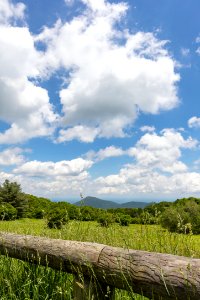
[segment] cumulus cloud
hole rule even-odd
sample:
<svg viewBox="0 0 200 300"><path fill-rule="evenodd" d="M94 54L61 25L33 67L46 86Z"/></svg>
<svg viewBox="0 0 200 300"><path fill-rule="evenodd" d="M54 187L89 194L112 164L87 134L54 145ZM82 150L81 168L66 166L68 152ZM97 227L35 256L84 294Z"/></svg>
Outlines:
<svg viewBox="0 0 200 300"><path fill-rule="evenodd" d="M200 128L200 118L199 118L195 116L193 117L191 117L188 121L188 126L191 128Z"/></svg>
<svg viewBox="0 0 200 300"><path fill-rule="evenodd" d="M1 0L0 5L0 24L6 24L11 21L13 20L22 19L24 18L25 5L21 2L14 4L9 0Z"/></svg>
<svg viewBox="0 0 200 300"><path fill-rule="evenodd" d="M134 122L138 115L138 111L155 114L163 110L173 109L178 103L176 84L180 77L175 71L175 62L165 48L166 41L161 41L152 33L139 32L132 35L127 29L121 30L117 29L117 23L122 21L128 8L127 3L112 3L104 1L81 0L86 7L80 15L65 23L59 19L53 27L45 27L40 34L33 36L30 32L28 26L20 27L11 22L11 19L23 19L25 7L23 3L14 4L10 1L2 0L0 6L0 17L4 23L0 23L0 103L1 107L0 120L6 123L10 126L6 131L0 134L0 144L18 143L34 137L51 136L59 120L60 131L56 142L63 142L75 139L84 142L92 142L98 137L126 137L126 128ZM47 79L61 69L65 70L68 75L64 80L64 85L59 92L63 116L61 121L50 102L48 92L37 83L36 79ZM45 51L37 50L37 42L43 43Z"/></svg>
<svg viewBox="0 0 200 300"><path fill-rule="evenodd" d="M200 174L195 172L190 172L188 168L181 160L181 153L182 149L194 149L197 145L197 141L191 138L184 139L180 132L176 131L173 129L165 129L160 134L152 133L145 133L135 145L136 146L123 151L128 155L134 157L134 162L126 165L121 168L118 174L113 174L95 179L96 188L99 194L107 194L111 193L116 194L138 195L151 193L156 194L191 193L189 192L196 193L200 191L199 182Z"/></svg>
<svg viewBox="0 0 200 300"><path fill-rule="evenodd" d="M26 150L16 147L14 148L8 148L0 152L0 165L4 166L17 165L18 165L24 162L25 160L25 158L23 154L22 153L26 151Z"/></svg>
<svg viewBox="0 0 200 300"><path fill-rule="evenodd" d="M176 84L180 77L175 71L175 62L165 48L166 41L161 41L152 33L139 32L132 35L127 29L119 31L116 26L117 22L122 21L128 8L125 3L110 3L106 1L94 1L84 0L83 2L86 6L84 13L66 23L58 21L53 28L45 28L41 34L37 36L35 40L44 43L47 49L42 58L40 66L42 73L54 72L61 67L69 71L70 75L67 79L66 87L61 89L60 98L63 109L63 125L67 128L60 131L59 142L76 138L83 141L92 141L97 137L124 137L126 127L134 122L137 117L139 111L147 113L158 113L162 110L168 110L174 108L178 103ZM85 138L85 131L89 131L88 138Z"/></svg>
<svg viewBox="0 0 200 300"><path fill-rule="evenodd" d="M83 172L92 166L92 161L81 159L83 158L78 158L73 160L67 161L66 160L57 162L47 161L49 162L34 161L30 161L23 164L17 168L16 168L12 171L15 173L24 174L28 176L46 176L50 177L57 176L76 176Z"/></svg>
<svg viewBox="0 0 200 300"><path fill-rule="evenodd" d="M52 198L57 197L64 197L68 198L69 194L78 197L80 192L84 189L85 192L88 187L92 185L90 176L88 171L94 163L88 159L78 158L71 160L66 160L54 162L50 161L45 161L43 162L34 160L22 163L17 167L13 169L12 174L8 174L12 181L16 181L20 183L22 187L25 192L32 193L38 195ZM3 177L8 178L6 175Z"/></svg>
<svg viewBox="0 0 200 300"><path fill-rule="evenodd" d="M89 159L94 160L95 162L103 160L107 158L114 157L123 156L121 155L126 155L126 151L125 151L118 147L113 146L109 146L96 152L92 150L92 151L87 152L85 156Z"/></svg>
<svg viewBox="0 0 200 300"><path fill-rule="evenodd" d="M181 156L181 148L189 148L189 149L193 148L197 145L197 141L191 138L185 140L181 134L181 133L176 131L172 129L166 129L162 131L161 135L147 133L137 142L136 146L128 150L129 154L133 156L136 160L138 165L145 167L152 168L156 168L166 172L173 173L186 171L187 169L186 165L179 160Z"/></svg>
<svg viewBox="0 0 200 300"><path fill-rule="evenodd" d="M200 192L200 174L196 172L191 172L188 167L181 160L182 149L194 150L197 145L197 141L191 138L184 138L181 133L172 129L166 129L158 134L151 132L147 132L136 142L135 146L124 150L121 148L113 146L107 147L96 152L92 151L86 154L84 158L77 158L69 161L65 160L56 162L48 161L31 161L25 162L23 157L20 158L21 152L20 148L13 148L14 158L7 163L15 163L19 165L11 172L14 174L2 173L2 180L6 178L17 181L22 184L24 191L30 192L49 197L64 197L69 194L77 198L81 190L84 194L115 195L137 196L146 195L185 195ZM95 179L90 178L90 170L94 164L107 158L120 156L122 155L128 155L133 159L130 163L123 166L118 173L105 176L101 176ZM0 161L9 156L9 148L1 156L0 152Z"/></svg>
<svg viewBox="0 0 200 300"><path fill-rule="evenodd" d="M128 165L120 170L119 174L113 175L114 177L111 175L104 177L100 177L95 180L96 187L96 191L100 194L104 194L108 195L113 194L117 195L123 194L127 196L136 196L147 195L151 197L156 194L159 198L164 195L181 195L185 196L200 192L200 174L196 172L186 172L174 174L170 176L154 171L149 172L148 168L144 168L132 165ZM115 184L116 181L119 184Z"/></svg>
<svg viewBox="0 0 200 300"><path fill-rule="evenodd" d="M0 24L0 104L1 108L0 113L0 120L11 126L6 131L0 134L0 144L11 144L21 142L30 138L41 136L47 136L52 134L53 130L53 126L57 119L57 115L53 112L53 108L49 101L48 92L36 84L33 79L38 77L40 73L38 67L40 57L40 53L35 48L34 39L27 27L20 27L9 24ZM5 15L16 17L23 17L24 4L19 3L15 5L7 1L1 1L0 8L0 16L3 10L7 12Z"/></svg>
<svg viewBox="0 0 200 300"><path fill-rule="evenodd" d="M60 130L60 135L57 140L57 142L62 142L69 141L75 139L79 140L80 141L88 143L93 142L99 131L98 128L89 127L87 126L80 125L76 126L72 127L74 128L70 128L66 130L63 130L65 129Z"/></svg>

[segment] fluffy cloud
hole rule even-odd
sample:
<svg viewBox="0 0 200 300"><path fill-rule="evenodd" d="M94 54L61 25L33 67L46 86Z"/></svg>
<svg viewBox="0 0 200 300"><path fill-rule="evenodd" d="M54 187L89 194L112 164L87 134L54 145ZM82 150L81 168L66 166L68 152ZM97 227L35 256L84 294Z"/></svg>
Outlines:
<svg viewBox="0 0 200 300"><path fill-rule="evenodd" d="M134 195L149 194L157 194L198 193L200 190L199 184L200 174L195 172L190 172L188 168L180 159L182 149L194 149L197 145L197 141L192 139L193 138L184 139L180 132L178 132L172 129L164 129L159 136L157 133L148 133L144 134L134 147L124 150L123 153L133 157L135 161L122 167L118 174L111 175L97 178L95 181L96 188L99 194L105 194L109 195L109 193L118 194Z"/></svg>
<svg viewBox="0 0 200 300"><path fill-rule="evenodd" d="M94 151L89 151L85 156L89 159L94 160L95 162L103 160L107 158L114 157L123 156L121 155L126 155L126 151L125 151L120 148L113 146L109 146L96 152Z"/></svg>
<svg viewBox="0 0 200 300"><path fill-rule="evenodd" d="M182 149L186 149L191 150L197 146L197 141L190 138L184 138L181 133L172 129L165 129L159 134L146 132L138 141L134 147L124 150L114 146L107 147L96 152L92 151L85 155L86 159L78 158L68 161L67 160L55 162L49 161L45 162L37 161L31 161L25 162L19 148L8 149L0 153L0 162L7 159L7 164L20 164L12 170L13 175L2 172L2 180L8 179L17 181L22 184L23 189L27 192L52 198L59 197L65 197L69 194L77 198L81 191L84 195L93 194L105 195L109 196L112 194L116 196L122 195L138 197L145 195L151 196L170 195L184 196L200 192L200 174L196 172L191 172L187 166L181 160L181 155ZM99 177L93 180L90 176L89 171L93 164L107 158L120 156L123 155L128 155L135 160L123 166L118 173ZM13 152L13 158L11 158Z"/></svg>
<svg viewBox="0 0 200 300"><path fill-rule="evenodd" d="M57 142L62 142L69 141L75 139L79 140L86 143L93 142L99 131L97 128L94 128L86 126L79 125L77 126L72 127L74 128L70 128L66 130L63 130L65 129L60 130L60 135L57 140Z"/></svg>
<svg viewBox="0 0 200 300"><path fill-rule="evenodd" d="M91 185L91 180L88 171L94 163L89 160L85 160L81 158L77 158L69 161L65 160L56 162L48 161L44 162L38 161L30 161L23 163L12 171L14 174L8 174L3 177L8 178L21 184L23 189L25 192L43 196L52 198L59 197L66 197L66 200L69 195L73 195L77 198L82 190L86 191Z"/></svg>
<svg viewBox="0 0 200 300"><path fill-rule="evenodd" d="M53 125L56 121L57 117L53 112L53 108L49 101L49 97L47 91L36 84L32 79L39 76L39 71L38 66L40 59L40 54L35 48L34 43L34 39L27 27L19 27L8 24L0 24L0 104L1 108L0 113L0 120L6 123L10 126L6 131L0 134L0 144L9 144L21 142L30 138L34 137L51 135L53 131ZM8 20L12 17L23 17L24 4L19 3L15 5L7 1L1 1L0 8L0 15L7 16Z"/></svg>
<svg viewBox="0 0 200 300"><path fill-rule="evenodd" d="M21 154L26 150L24 150L20 148L16 147L14 148L9 148L4 150L0 152L0 165L5 166L14 165L18 165L24 162L25 161L25 157Z"/></svg>
<svg viewBox="0 0 200 300"><path fill-rule="evenodd" d="M186 171L187 169L186 165L178 160L181 156L181 148L189 148L189 149L193 148L197 145L197 141L192 139L193 138L184 139L180 132L178 132L172 129L164 129L161 135L147 133L137 142L136 147L131 148L128 150L129 154L135 157L137 164L143 167L156 168L162 171L167 172L173 173Z"/></svg>
<svg viewBox="0 0 200 300"><path fill-rule="evenodd" d="M6 24L10 21L18 19L23 19L24 17L25 6L24 4L20 2L16 4L14 4L9 0L1 0L0 5L0 23Z"/></svg>
<svg viewBox="0 0 200 300"><path fill-rule="evenodd" d="M45 176L52 177L59 176L57 177L64 176L76 176L83 172L92 166L92 161L81 159L83 158L79 158L69 161L60 161L55 163L50 161L49 162L31 161L25 163L20 166L12 171L15 173L24 174L28 176Z"/></svg>
<svg viewBox="0 0 200 300"><path fill-rule="evenodd" d="M200 118L199 118L195 116L193 117L191 117L188 121L188 126L191 128L200 128Z"/></svg>
<svg viewBox="0 0 200 300"><path fill-rule="evenodd" d="M67 80L66 87L60 91L60 99L63 106L63 125L67 129L60 132L59 142L76 138L83 141L92 141L97 137L124 137L126 127L134 122L139 110L146 113L158 113L162 110L170 110L178 104L176 85L179 79L179 75L175 73L175 63L165 48L166 41L160 41L154 34L141 32L132 35L128 30L118 31L116 25L118 21L122 21L128 7L125 3L112 4L105 1L94 1L84 0L83 2L86 6L84 13L66 23L58 21L53 28L45 28L35 40L45 43L46 50L42 58L40 66L42 73L52 73L62 67L70 72L70 76Z"/></svg>
<svg viewBox="0 0 200 300"><path fill-rule="evenodd" d="M161 41L152 33L139 32L132 35L127 29L119 31L116 26L117 22L121 22L128 8L126 4L122 2L117 4L104 1L81 0L85 5L85 9L80 15L65 23L58 20L52 28L45 27L39 35L33 36L27 27L19 27L8 22L15 19L23 19L25 7L23 3L14 4L10 1L2 0L0 6L0 45L0 103L1 107L0 120L6 123L10 126L6 131L0 134L0 144L18 143L34 137L51 136L58 125L59 118L50 102L47 91L36 83L38 79L47 79L60 69L65 70L68 75L64 80L65 87L61 89L59 94L63 110L63 115L57 142L69 141L75 139L85 142L92 142L98 137L126 137L126 127L134 122L138 114L138 110L147 113L155 113L175 107L178 103L176 92L176 84L179 79L179 75L175 73L175 63L165 48L166 41ZM43 43L45 50L40 52L36 46L38 42Z"/></svg>
<svg viewBox="0 0 200 300"><path fill-rule="evenodd" d="M120 170L119 174L106 176L107 177L100 177L95 180L96 189L97 193L109 195L112 194L118 195L123 194L127 196L134 196L135 197L143 195L151 197L156 195L160 197L164 195L176 195L183 196L200 193L200 174L196 172L188 172L173 174L170 176L154 171L149 172L149 169L140 167L133 165L128 165Z"/></svg>

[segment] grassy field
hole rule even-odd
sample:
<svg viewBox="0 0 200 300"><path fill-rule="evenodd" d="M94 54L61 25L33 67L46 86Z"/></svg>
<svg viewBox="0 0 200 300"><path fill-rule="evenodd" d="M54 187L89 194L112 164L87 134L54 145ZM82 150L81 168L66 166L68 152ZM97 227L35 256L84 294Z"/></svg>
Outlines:
<svg viewBox="0 0 200 300"><path fill-rule="evenodd" d="M96 242L125 248L167 253L192 257L200 257L200 236L174 234L170 233L155 225L131 225L128 227L122 227L116 224L108 228L102 228L95 222L84 222L72 221L61 230L51 229L47 228L44 220L39 220L23 219L14 221L0 222L0 231L43 236L54 238L73 240ZM53 299L58 300L72 299L72 286L73 276L39 266L33 266L20 261L2 256L0 260L0 299L21 299L25 300L32 299ZM135 295L124 291L117 291L117 295L116 299L131 299L144 300L144 297Z"/></svg>

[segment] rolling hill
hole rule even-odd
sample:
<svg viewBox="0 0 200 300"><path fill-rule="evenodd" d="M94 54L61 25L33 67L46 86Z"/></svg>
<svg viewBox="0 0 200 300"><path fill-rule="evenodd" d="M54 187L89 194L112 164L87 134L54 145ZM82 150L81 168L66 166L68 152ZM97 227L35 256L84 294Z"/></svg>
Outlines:
<svg viewBox="0 0 200 300"><path fill-rule="evenodd" d="M113 201L104 200L96 197L89 196L82 199L83 200L74 203L74 205L79 206L90 206L96 208L108 209L111 208L143 208L151 203L144 202L132 201L124 203L121 204Z"/></svg>

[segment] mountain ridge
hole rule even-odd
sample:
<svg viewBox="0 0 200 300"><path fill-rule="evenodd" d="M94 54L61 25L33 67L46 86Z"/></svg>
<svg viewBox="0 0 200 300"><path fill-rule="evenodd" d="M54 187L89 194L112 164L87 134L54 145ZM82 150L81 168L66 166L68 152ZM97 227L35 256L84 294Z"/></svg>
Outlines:
<svg viewBox="0 0 200 300"><path fill-rule="evenodd" d="M143 208L151 204L151 203L136 201L131 201L123 203L121 203L121 204L114 201L106 200L101 199L96 197L90 196L88 196L79 201L74 203L73 204L77 206L90 206L96 208L101 208L105 209L114 208Z"/></svg>

